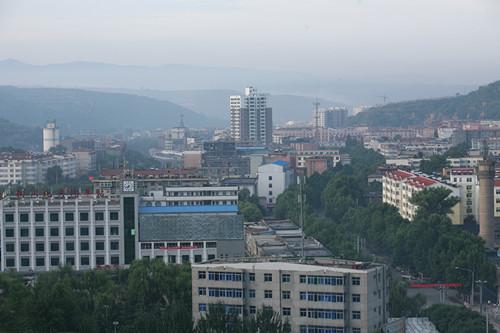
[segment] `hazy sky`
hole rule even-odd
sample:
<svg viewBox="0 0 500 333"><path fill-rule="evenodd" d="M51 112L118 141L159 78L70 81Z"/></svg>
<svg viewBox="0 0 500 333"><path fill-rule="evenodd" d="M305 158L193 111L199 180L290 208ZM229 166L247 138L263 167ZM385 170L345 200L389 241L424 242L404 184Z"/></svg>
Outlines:
<svg viewBox="0 0 500 333"><path fill-rule="evenodd" d="M446 83L481 83L500 79L500 0L227 0L0 0L0 59L11 58L38 64L77 61L96 61L121 64L154 65L174 63L293 70L328 77L371 80L386 79L421 82L427 80Z"/></svg>

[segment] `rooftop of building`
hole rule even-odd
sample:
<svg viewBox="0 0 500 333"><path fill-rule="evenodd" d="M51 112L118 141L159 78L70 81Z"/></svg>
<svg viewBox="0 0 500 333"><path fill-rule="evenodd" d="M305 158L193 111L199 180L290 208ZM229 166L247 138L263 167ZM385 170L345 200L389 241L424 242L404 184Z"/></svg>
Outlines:
<svg viewBox="0 0 500 333"><path fill-rule="evenodd" d="M195 268L218 269L224 269L261 270L266 270L271 271L276 270L306 272L315 272L350 273L366 272L377 267L382 267L382 264L331 258L318 258L302 260L298 258L282 258L260 257L244 257L246 258L223 259L217 259L201 264L194 264L191 266Z"/></svg>
<svg viewBox="0 0 500 333"><path fill-rule="evenodd" d="M191 169L170 168L168 169L108 169L102 170L100 174L100 178L109 179L120 179L124 178L145 179L152 179L169 178L182 176L187 178L192 177L199 177L199 171Z"/></svg>

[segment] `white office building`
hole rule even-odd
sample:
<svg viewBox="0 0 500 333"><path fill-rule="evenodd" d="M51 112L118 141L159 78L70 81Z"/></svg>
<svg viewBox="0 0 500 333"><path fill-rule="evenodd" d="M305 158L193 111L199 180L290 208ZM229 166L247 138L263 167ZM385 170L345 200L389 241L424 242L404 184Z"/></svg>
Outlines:
<svg viewBox="0 0 500 333"><path fill-rule="evenodd" d="M257 179L257 194L259 198L265 200L267 208L272 208L275 206L277 197L287 189L293 183L293 173L287 162L279 160L272 163L263 165L258 168Z"/></svg>
<svg viewBox="0 0 500 333"><path fill-rule="evenodd" d="M46 125L43 130L43 151L45 152L49 152L51 148L55 148L56 147L60 144L60 138L59 129L57 126L55 121L51 121L46 123Z"/></svg>

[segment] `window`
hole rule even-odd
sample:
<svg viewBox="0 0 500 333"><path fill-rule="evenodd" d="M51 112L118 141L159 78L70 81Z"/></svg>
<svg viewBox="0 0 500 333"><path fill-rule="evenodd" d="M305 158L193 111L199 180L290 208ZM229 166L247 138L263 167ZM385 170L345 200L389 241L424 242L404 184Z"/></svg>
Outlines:
<svg viewBox="0 0 500 333"><path fill-rule="evenodd" d="M171 263L177 263L176 255L168 255L168 262Z"/></svg>
<svg viewBox="0 0 500 333"><path fill-rule="evenodd" d="M198 254L197 254L195 255L194 256L194 262L197 263L202 262L202 256Z"/></svg>
<svg viewBox="0 0 500 333"><path fill-rule="evenodd" d="M89 220L89 216L88 212L80 212L80 216L79 220L82 221L87 221Z"/></svg>
<svg viewBox="0 0 500 333"><path fill-rule="evenodd" d="M360 277L352 277L352 285L360 285Z"/></svg>
<svg viewBox="0 0 500 333"><path fill-rule="evenodd" d="M6 261L6 266L9 267L14 267L15 265L15 259L13 258L7 258Z"/></svg>
<svg viewBox="0 0 500 333"><path fill-rule="evenodd" d="M38 237L43 237L44 235L44 228L36 228L35 231L35 236Z"/></svg>
<svg viewBox="0 0 500 333"><path fill-rule="evenodd" d="M256 306L250 306L249 309L249 313L252 314L256 314Z"/></svg>
<svg viewBox="0 0 500 333"><path fill-rule="evenodd" d="M352 328L352 333L361 333L361 328Z"/></svg>
<svg viewBox="0 0 500 333"><path fill-rule="evenodd" d="M44 243L36 243L35 246L36 251L39 252L43 252L45 248Z"/></svg>
<svg viewBox="0 0 500 333"><path fill-rule="evenodd" d="M249 281L255 281L255 273L249 273Z"/></svg>
<svg viewBox="0 0 500 333"><path fill-rule="evenodd" d="M304 275L300 275L300 283L306 283L306 276Z"/></svg>
<svg viewBox="0 0 500 333"><path fill-rule="evenodd" d="M21 228L20 231L20 236L23 237L29 237L29 229L27 228Z"/></svg>
<svg viewBox="0 0 500 333"><path fill-rule="evenodd" d="M15 250L15 244L13 243L7 243L6 246L6 252L14 252Z"/></svg>
<svg viewBox="0 0 500 333"><path fill-rule="evenodd" d="M74 228L72 227L66 227L65 230L65 235L68 236L74 236Z"/></svg>
<svg viewBox="0 0 500 333"><path fill-rule="evenodd" d="M55 212L53 212L49 214L49 218L50 222L58 222L59 220L59 214Z"/></svg>
<svg viewBox="0 0 500 333"><path fill-rule="evenodd" d="M190 256L188 255L182 255L181 257L182 263L188 263L190 260Z"/></svg>
<svg viewBox="0 0 500 333"><path fill-rule="evenodd" d="M119 213L117 212L110 212L110 220L115 221L119 219Z"/></svg>
<svg viewBox="0 0 500 333"><path fill-rule="evenodd" d="M285 316L290 316L291 314L291 308L287 307L284 307L282 310L282 315Z"/></svg>
<svg viewBox="0 0 500 333"><path fill-rule="evenodd" d="M30 265L30 261L29 258L24 257L26 258L21 258L21 265L22 267L26 267Z"/></svg>
<svg viewBox="0 0 500 333"><path fill-rule="evenodd" d="M103 265L105 264L105 260L104 256L97 256L96 255L95 260L96 265Z"/></svg>
<svg viewBox="0 0 500 333"><path fill-rule="evenodd" d="M290 283L291 279L291 278L290 274L283 274L282 277L282 282L285 283Z"/></svg>
<svg viewBox="0 0 500 333"><path fill-rule="evenodd" d="M255 289L249 289L249 298L255 298L256 294L256 293Z"/></svg>
<svg viewBox="0 0 500 333"><path fill-rule="evenodd" d="M8 213L10 214L5 214L4 220L6 221L4 222L8 222L10 223L14 222L14 214Z"/></svg>
<svg viewBox="0 0 500 333"><path fill-rule="evenodd" d="M206 279L206 272L204 271L198 271L198 279Z"/></svg>
<svg viewBox="0 0 500 333"><path fill-rule="evenodd" d="M355 320L360 320L361 318L361 312L359 311L352 311L352 319Z"/></svg>
<svg viewBox="0 0 500 333"><path fill-rule="evenodd" d="M115 226L111 226L110 229L110 235L119 235L119 227Z"/></svg>
<svg viewBox="0 0 500 333"><path fill-rule="evenodd" d="M269 299L272 298L272 290L264 290L264 297L265 299Z"/></svg>
<svg viewBox="0 0 500 333"><path fill-rule="evenodd" d="M75 249L75 247L74 242L67 242L66 241L65 246L66 251L74 251Z"/></svg>
<svg viewBox="0 0 500 333"><path fill-rule="evenodd" d="M111 241L110 244L110 249L113 250L119 250L119 242L117 241Z"/></svg>
<svg viewBox="0 0 500 333"><path fill-rule="evenodd" d="M199 312L206 312L206 304L202 303L200 303L199 306Z"/></svg>
<svg viewBox="0 0 500 333"><path fill-rule="evenodd" d="M50 245L50 251L56 252L59 251L59 243L57 242L51 242Z"/></svg>
<svg viewBox="0 0 500 333"><path fill-rule="evenodd" d="M89 249L89 242L85 241L81 242L80 243L80 250L83 251L88 251Z"/></svg>
<svg viewBox="0 0 500 333"><path fill-rule="evenodd" d="M29 243L22 243L21 242L20 247L21 252L29 252Z"/></svg>
<svg viewBox="0 0 500 333"><path fill-rule="evenodd" d="M87 256L84 256L80 257L80 265L84 266L88 266L89 264L89 257Z"/></svg>
<svg viewBox="0 0 500 333"><path fill-rule="evenodd" d="M150 243L141 243L141 249L152 249L152 244Z"/></svg>
<svg viewBox="0 0 500 333"><path fill-rule="evenodd" d="M110 261L111 265L119 265L119 256L111 256Z"/></svg>
<svg viewBox="0 0 500 333"><path fill-rule="evenodd" d="M59 228L50 228L50 236L59 236Z"/></svg>
<svg viewBox="0 0 500 333"><path fill-rule="evenodd" d="M307 309L301 308L300 309L300 316L302 317L306 317L307 315Z"/></svg>
<svg viewBox="0 0 500 333"><path fill-rule="evenodd" d="M271 181L272 181L273 177L272 179L272 176L268 176L268 180Z"/></svg>
<svg viewBox="0 0 500 333"><path fill-rule="evenodd" d="M270 191L269 190L268 195L272 196L274 194L272 193L274 192Z"/></svg>
<svg viewBox="0 0 500 333"><path fill-rule="evenodd" d="M100 241L96 242L95 243L95 250L100 251L104 250L104 242Z"/></svg>
<svg viewBox="0 0 500 333"><path fill-rule="evenodd" d="M216 242L207 242L206 245L207 248L216 248L217 246L216 247Z"/></svg>
<svg viewBox="0 0 500 333"><path fill-rule="evenodd" d="M215 259L215 255L213 254L208 254L208 257L207 258L209 261Z"/></svg>
<svg viewBox="0 0 500 333"><path fill-rule="evenodd" d="M352 297L352 302L355 303L359 303L360 301L360 294L353 294Z"/></svg>
<svg viewBox="0 0 500 333"><path fill-rule="evenodd" d="M44 213L35 213L35 222L43 222L44 220Z"/></svg>
<svg viewBox="0 0 500 333"><path fill-rule="evenodd" d="M270 188L272 188L272 183L269 183L268 186Z"/></svg>
<svg viewBox="0 0 500 333"><path fill-rule="evenodd" d="M104 227L95 227L95 234L96 236L100 236L104 235Z"/></svg>
<svg viewBox="0 0 500 333"><path fill-rule="evenodd" d="M70 212L66 212L68 213L65 213L65 221L69 222L73 222L74 220L74 213Z"/></svg>
<svg viewBox="0 0 500 333"><path fill-rule="evenodd" d="M264 276L264 282L272 282L272 274L270 273L265 273Z"/></svg>
<svg viewBox="0 0 500 333"><path fill-rule="evenodd" d="M243 297L243 293L242 289L232 288L215 288L209 287L208 290L208 296L211 297L215 297L236 298L241 298Z"/></svg>
<svg viewBox="0 0 500 333"><path fill-rule="evenodd" d="M89 228L87 227L80 227L80 236L88 236L89 234Z"/></svg>
<svg viewBox="0 0 500 333"><path fill-rule="evenodd" d="M69 266L74 266L75 264L75 258L71 256L67 257L66 256L65 264Z"/></svg>
<svg viewBox="0 0 500 333"><path fill-rule="evenodd" d="M51 257L50 260L51 266L59 266L59 257Z"/></svg>
<svg viewBox="0 0 500 333"><path fill-rule="evenodd" d="M198 290L198 294L199 296L203 296L207 294L206 289L205 287L199 287Z"/></svg>
<svg viewBox="0 0 500 333"><path fill-rule="evenodd" d="M290 291L282 291L282 299L290 299L291 294Z"/></svg>
<svg viewBox="0 0 500 333"><path fill-rule="evenodd" d="M41 266L45 266L45 258L43 257L37 257L36 260L36 266L39 267Z"/></svg>
<svg viewBox="0 0 500 333"><path fill-rule="evenodd" d="M20 216L20 222L29 222L29 214L27 213L21 213Z"/></svg>
<svg viewBox="0 0 500 333"><path fill-rule="evenodd" d="M95 212L95 220L98 221L103 221L104 219L104 213L102 212Z"/></svg>
<svg viewBox="0 0 500 333"><path fill-rule="evenodd" d="M242 273L224 272L208 272L208 278L209 280L220 281L242 281Z"/></svg>

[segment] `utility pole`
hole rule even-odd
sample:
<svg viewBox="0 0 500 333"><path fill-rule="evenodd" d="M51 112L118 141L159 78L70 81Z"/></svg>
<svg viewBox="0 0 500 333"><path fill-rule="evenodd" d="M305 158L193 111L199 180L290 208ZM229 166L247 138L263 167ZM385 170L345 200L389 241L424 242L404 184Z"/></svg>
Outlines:
<svg viewBox="0 0 500 333"><path fill-rule="evenodd" d="M305 178L304 175L300 175L296 178L298 179L299 187L299 194L298 201L300 209L299 216L299 221L301 229L301 261L305 261L304 241L305 243L304 224L304 207L305 195L303 192L303 183L305 182Z"/></svg>
<svg viewBox="0 0 500 333"><path fill-rule="evenodd" d="M474 289L475 277L475 273L474 269L470 269L458 267L455 267L456 270L460 270L470 272L472 277L471 282L471 291L470 302L471 308L474 304Z"/></svg>
<svg viewBox="0 0 500 333"><path fill-rule="evenodd" d="M482 315L483 309L483 289L485 283L486 285L487 281L483 280L479 280L475 282L479 284L480 284L480 315Z"/></svg>

